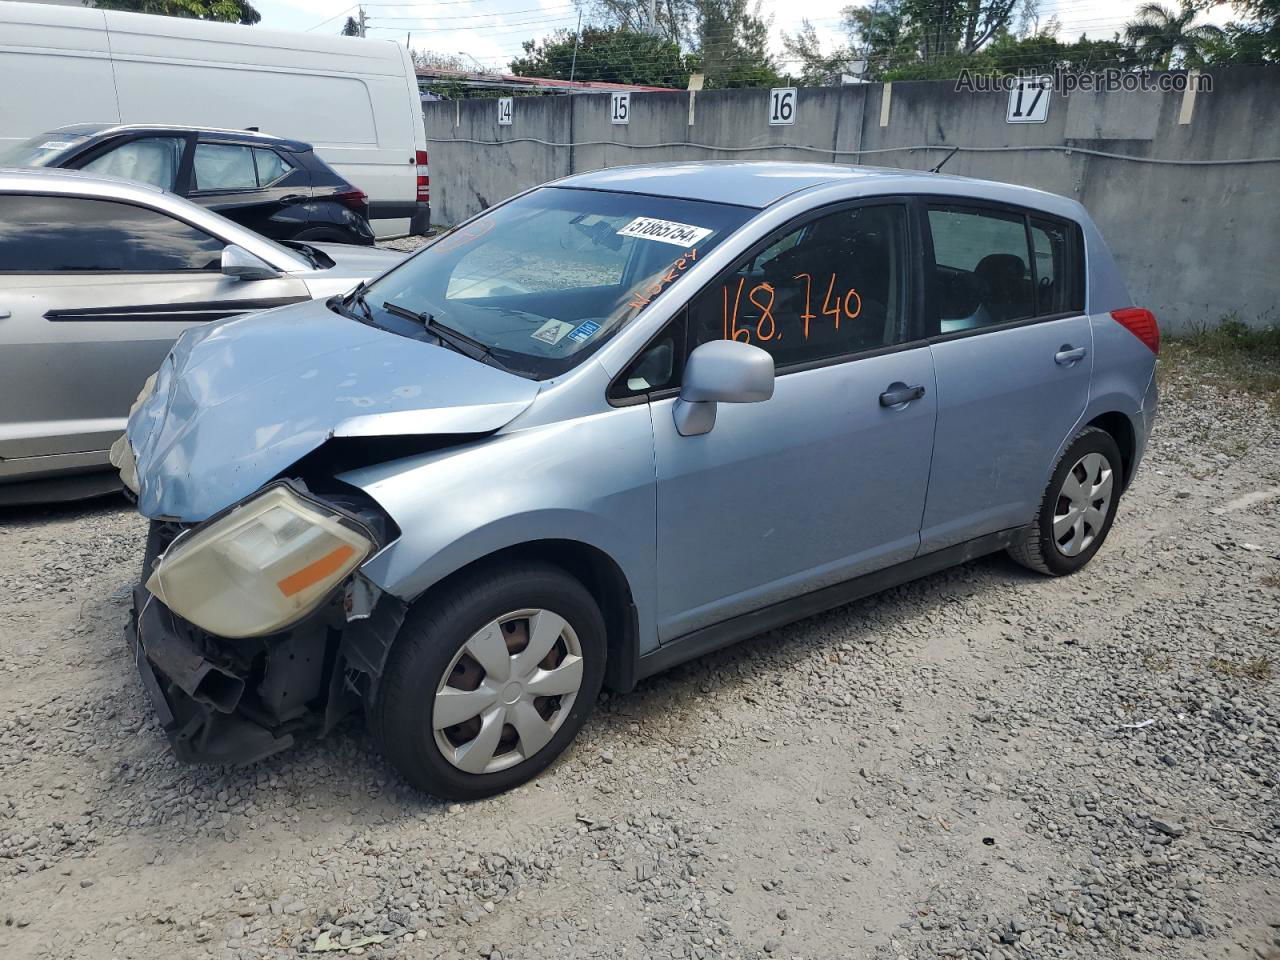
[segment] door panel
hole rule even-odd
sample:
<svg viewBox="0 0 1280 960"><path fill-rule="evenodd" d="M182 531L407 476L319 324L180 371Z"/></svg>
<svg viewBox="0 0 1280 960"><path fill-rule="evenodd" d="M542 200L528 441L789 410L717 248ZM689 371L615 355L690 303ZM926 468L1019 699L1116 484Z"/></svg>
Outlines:
<svg viewBox="0 0 1280 960"><path fill-rule="evenodd" d="M1092 365L1092 334L1087 316L1078 316L978 334L932 345L937 386L938 419L929 492L922 533L922 553L942 548L967 539L1032 522L1057 451L1084 412L1088 398ZM1087 349L1084 359L1063 364L1054 359L1064 347Z"/></svg>
<svg viewBox="0 0 1280 960"><path fill-rule="evenodd" d="M245 282L216 273L194 273L183 275L125 274L0 275L0 458L11 459L105 450L123 430L128 410L146 378L158 368L173 341L186 327L250 310L307 299L305 284L292 278Z"/></svg>
<svg viewBox="0 0 1280 960"><path fill-rule="evenodd" d="M938 418L927 504L921 534L923 553L980 536L1032 522L1057 452L1085 410L1089 395L1093 349L1090 322L1084 314L1083 257L1079 226L1000 205L931 199L926 210L933 293L929 316L937 388Z"/></svg>
<svg viewBox="0 0 1280 960"><path fill-rule="evenodd" d="M664 642L710 624L913 557L917 553L919 528L926 492L935 415L932 363L929 348L914 348L779 376L773 398L760 404L719 404L716 426L704 436L683 437L676 431L672 415L673 398L653 403L658 502L657 542L659 633ZM894 382L926 386L925 396L898 409L881 406L879 396Z"/></svg>

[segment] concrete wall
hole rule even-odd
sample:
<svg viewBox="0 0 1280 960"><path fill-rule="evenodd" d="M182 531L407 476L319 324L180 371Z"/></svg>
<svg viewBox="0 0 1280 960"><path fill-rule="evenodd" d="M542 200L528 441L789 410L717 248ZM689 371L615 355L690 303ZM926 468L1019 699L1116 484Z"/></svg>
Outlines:
<svg viewBox="0 0 1280 960"><path fill-rule="evenodd" d="M958 153L945 164L948 173L1022 184L1077 198L1092 212L1117 256L1135 302L1155 309L1167 331L1214 323L1232 311L1252 325L1280 322L1280 110L1280 67L1235 67L1212 71L1213 91L1195 95L1189 123L1180 123L1186 94L1143 92L1053 94L1045 124L1007 124L1005 93L957 93L950 81L801 89L794 126L768 126L768 90L631 94L631 123L610 124L608 94L515 99L512 126L498 126L496 99L423 104L432 175L433 217L437 223L454 223L522 189L571 173L626 164L690 159L797 160L930 168L953 146L1000 149ZM1185 162L1273 157L1270 163L1221 165ZM1081 153L1086 149L1174 163L1139 162ZM884 98L889 99L887 123L881 126Z"/></svg>

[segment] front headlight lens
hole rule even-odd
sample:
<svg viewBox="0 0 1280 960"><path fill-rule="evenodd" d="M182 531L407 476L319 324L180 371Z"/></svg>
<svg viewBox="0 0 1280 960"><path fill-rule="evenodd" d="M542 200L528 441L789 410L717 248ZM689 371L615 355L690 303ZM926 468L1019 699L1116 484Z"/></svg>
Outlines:
<svg viewBox="0 0 1280 960"><path fill-rule="evenodd" d="M366 559L374 547L373 540L325 509L300 497L284 486L274 486L215 522L178 541L163 555L146 584L147 589L178 615L210 633L229 638L255 637L275 632L313 611L329 593Z"/></svg>

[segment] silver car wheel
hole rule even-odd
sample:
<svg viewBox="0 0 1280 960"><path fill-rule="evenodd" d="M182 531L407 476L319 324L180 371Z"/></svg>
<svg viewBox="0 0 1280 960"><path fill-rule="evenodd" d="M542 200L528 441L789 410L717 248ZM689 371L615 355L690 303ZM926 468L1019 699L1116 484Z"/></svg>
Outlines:
<svg viewBox="0 0 1280 960"><path fill-rule="evenodd" d="M563 617L544 609L523 609L500 616L474 633L451 660L436 691L432 708L432 723L436 744L445 758L458 769L471 774L496 773L531 758L549 742L567 719L583 680L582 648L576 633Z"/></svg>
<svg viewBox="0 0 1280 960"><path fill-rule="evenodd" d="M1066 475L1058 495L1053 520L1053 537L1058 551L1064 556L1075 557L1090 546L1101 533L1107 517L1113 493L1113 471L1109 460L1101 453L1091 452L1080 458Z"/></svg>

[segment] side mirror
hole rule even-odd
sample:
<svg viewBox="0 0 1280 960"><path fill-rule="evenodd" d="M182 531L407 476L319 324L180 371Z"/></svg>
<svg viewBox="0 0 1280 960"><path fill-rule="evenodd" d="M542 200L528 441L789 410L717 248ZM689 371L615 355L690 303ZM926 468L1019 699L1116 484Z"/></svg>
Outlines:
<svg viewBox="0 0 1280 960"><path fill-rule="evenodd" d="M222 274L244 280L270 279L280 276L280 272L255 255L235 244L230 244L223 248L220 265Z"/></svg>
<svg viewBox="0 0 1280 960"><path fill-rule="evenodd" d="M676 427L681 436L693 436L707 433L714 427L718 402L750 403L770 400L774 391L774 359L761 348L729 340L717 340L702 344L691 353L686 364L680 396L672 409Z"/></svg>

